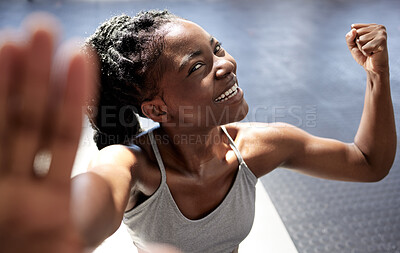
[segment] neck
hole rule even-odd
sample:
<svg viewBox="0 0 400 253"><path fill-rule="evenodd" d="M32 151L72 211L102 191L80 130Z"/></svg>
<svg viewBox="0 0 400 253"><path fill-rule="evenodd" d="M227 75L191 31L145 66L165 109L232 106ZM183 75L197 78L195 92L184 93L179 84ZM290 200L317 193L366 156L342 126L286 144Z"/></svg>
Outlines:
<svg viewBox="0 0 400 253"><path fill-rule="evenodd" d="M216 126L211 128L195 128L189 127L185 128L171 127L161 125L160 130L162 135L166 135L165 137L169 140L168 145L171 149L172 155L179 158L178 161L180 162L186 173L195 174L201 174L205 167L204 165L214 159L221 160L225 160L226 151L229 149L228 140L227 136L222 131L220 126Z"/></svg>

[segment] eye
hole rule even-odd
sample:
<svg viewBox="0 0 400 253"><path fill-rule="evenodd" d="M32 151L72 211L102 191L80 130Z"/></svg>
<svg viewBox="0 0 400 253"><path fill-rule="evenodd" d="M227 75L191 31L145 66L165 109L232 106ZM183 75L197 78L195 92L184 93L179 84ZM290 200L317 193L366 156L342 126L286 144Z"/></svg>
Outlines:
<svg viewBox="0 0 400 253"><path fill-rule="evenodd" d="M214 52L214 54L218 54L217 53L222 50L222 43L218 42L215 47Z"/></svg>
<svg viewBox="0 0 400 253"><path fill-rule="evenodd" d="M188 75L189 75L195 71L201 68L204 64L200 63L196 63L189 71Z"/></svg>

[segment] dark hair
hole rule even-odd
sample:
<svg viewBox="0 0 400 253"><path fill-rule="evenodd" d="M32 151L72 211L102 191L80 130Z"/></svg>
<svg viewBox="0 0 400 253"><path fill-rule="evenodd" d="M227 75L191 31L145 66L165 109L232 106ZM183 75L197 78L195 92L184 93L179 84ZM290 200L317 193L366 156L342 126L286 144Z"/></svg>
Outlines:
<svg viewBox="0 0 400 253"><path fill-rule="evenodd" d="M87 113L92 126L95 131L94 138L98 149L114 144L125 144L142 131L137 115L144 116L141 111L141 105L143 101L153 98L158 92L157 82L162 78L162 67L158 60L164 49L163 34L160 30L161 26L172 21L178 17L167 11L158 11L152 10L138 13L135 17L123 15L113 17L99 26L93 35L87 39L86 45L92 48L97 55L100 67L100 74L98 95L89 102Z"/></svg>

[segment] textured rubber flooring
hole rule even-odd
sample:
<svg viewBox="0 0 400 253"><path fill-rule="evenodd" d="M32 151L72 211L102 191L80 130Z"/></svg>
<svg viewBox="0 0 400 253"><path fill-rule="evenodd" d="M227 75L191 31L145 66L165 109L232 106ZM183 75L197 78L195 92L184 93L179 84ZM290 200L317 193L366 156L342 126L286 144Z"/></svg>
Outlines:
<svg viewBox="0 0 400 253"><path fill-rule="evenodd" d="M267 104L271 107L268 116L271 121L276 120L290 122L318 136L338 138L343 141L351 142L357 129L362 111L365 75L349 56L343 36L350 23L357 22L375 22L385 24L388 30L391 65L391 83L398 127L400 70L399 66L400 48L400 1L342 1L332 1L310 5L310 1L296 1L296 5L289 8L297 11L295 15L282 17L277 13L273 20L284 23L283 39L279 39L282 50L273 51L274 58L267 57L272 50L262 50L266 62L260 66L272 66L266 75L271 85L271 92L262 92L261 85L259 93L250 98L250 102L256 104ZM369 253L400 252L400 173L398 155L389 177L378 183L369 184L337 182L317 179L282 170L278 170L263 178L262 181L300 253L331 253L336 252ZM280 27L266 27L263 34L279 36ZM286 11L289 2L276 4ZM255 29L263 26L261 22ZM280 64L274 63L280 59Z"/></svg>
<svg viewBox="0 0 400 253"><path fill-rule="evenodd" d="M350 56L344 38L352 23L361 22L382 23L388 28L392 94L399 133L400 91L400 1L396 0L306 0L234 1L223 0L193 1L189 0L149 1L140 0L116 2L105 1L36 0L32 2L0 0L0 26L17 26L27 13L36 10L47 10L58 16L63 24L66 38L77 36L83 37L92 33L99 23L113 15L123 12L132 15L142 9L154 8L161 9L167 8L179 15L198 23L222 41L223 45L238 61L238 78L250 107L250 111L245 121L261 121L265 122L282 121L293 124L315 135L334 138L351 143L361 116L365 84L365 73ZM337 182L318 179L279 169L264 177L262 181L288 230L299 252L337 253L393 253L400 252L400 173L399 154L397 154L393 169L383 181L369 184Z"/></svg>

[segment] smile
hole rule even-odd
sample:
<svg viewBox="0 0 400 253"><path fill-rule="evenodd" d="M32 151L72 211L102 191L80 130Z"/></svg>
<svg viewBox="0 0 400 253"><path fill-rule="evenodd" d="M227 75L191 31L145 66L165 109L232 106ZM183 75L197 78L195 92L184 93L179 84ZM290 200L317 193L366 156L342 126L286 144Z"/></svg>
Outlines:
<svg viewBox="0 0 400 253"><path fill-rule="evenodd" d="M220 95L213 101L216 102L216 103L226 101L230 99L235 96L238 92L238 86L236 82L235 83L231 88Z"/></svg>

